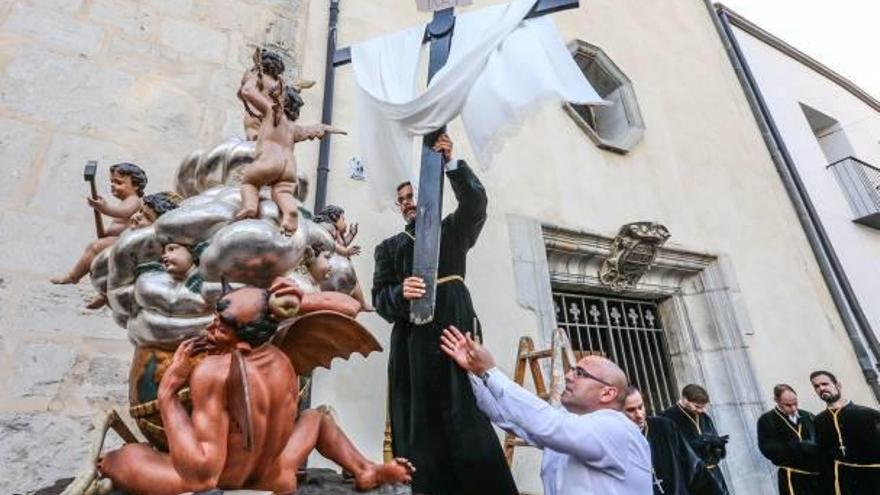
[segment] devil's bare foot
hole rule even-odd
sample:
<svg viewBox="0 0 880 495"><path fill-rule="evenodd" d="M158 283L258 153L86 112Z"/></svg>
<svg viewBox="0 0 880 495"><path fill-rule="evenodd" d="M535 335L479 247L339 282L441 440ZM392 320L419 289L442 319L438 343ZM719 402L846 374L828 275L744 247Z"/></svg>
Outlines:
<svg viewBox="0 0 880 495"><path fill-rule="evenodd" d="M355 486L358 491L366 491L374 489L382 485L400 483L410 484L412 478L412 474L415 470L414 466L405 458L397 458L384 464L374 464L355 476Z"/></svg>
<svg viewBox="0 0 880 495"><path fill-rule="evenodd" d="M67 275L50 278L50 282L53 284L63 285L68 284L75 284L79 281L72 278L69 274Z"/></svg>
<svg viewBox="0 0 880 495"><path fill-rule="evenodd" d="M238 220L256 218L258 215L258 209L249 207L241 207L235 215L235 219Z"/></svg>
<svg viewBox="0 0 880 495"><path fill-rule="evenodd" d="M95 310L100 308L107 304L107 299L105 295L99 294L92 299L86 304L86 308Z"/></svg>

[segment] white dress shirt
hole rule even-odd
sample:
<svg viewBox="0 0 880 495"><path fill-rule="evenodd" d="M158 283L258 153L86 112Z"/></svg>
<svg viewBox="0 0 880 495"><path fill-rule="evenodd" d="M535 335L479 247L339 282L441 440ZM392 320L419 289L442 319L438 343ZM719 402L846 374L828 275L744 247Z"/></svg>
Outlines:
<svg viewBox="0 0 880 495"><path fill-rule="evenodd" d="M494 368L488 371L485 381L470 374L472 386L478 406L493 423L544 450L542 465L542 477L545 495L652 495L651 455L648 443L635 424L620 412L606 409L583 415L578 415L554 407L513 382L499 370Z"/></svg>

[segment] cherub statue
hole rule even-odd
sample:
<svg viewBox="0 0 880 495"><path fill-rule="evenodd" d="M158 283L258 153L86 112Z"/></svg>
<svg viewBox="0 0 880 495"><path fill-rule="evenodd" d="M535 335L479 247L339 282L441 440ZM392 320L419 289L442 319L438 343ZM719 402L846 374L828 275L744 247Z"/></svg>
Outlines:
<svg viewBox="0 0 880 495"><path fill-rule="evenodd" d="M128 230L137 230L150 226L163 214L169 211L177 208L181 200L180 196L172 192L162 192L144 196L140 202L140 207L129 219L127 224ZM99 289L99 294L86 304L87 309L97 309L107 304L106 287ZM109 267L106 266L108 253L102 254L95 263L102 263L105 265L101 271L106 275ZM118 239L118 235L114 240L114 245ZM95 272L92 272L94 281Z"/></svg>
<svg viewBox="0 0 880 495"><path fill-rule="evenodd" d="M294 143L307 140L318 139L322 138L327 132L346 134L346 133L330 126L323 124L316 124L303 126L299 125L295 126ZM313 81L307 81L299 80L290 85L285 88L285 97L293 101L291 108L291 114L293 122L299 119L299 112L304 103L300 95L302 90L310 88L316 83ZM246 110L243 120L243 125L245 133L245 137L247 141L256 141L259 135L261 124L261 117L257 114L252 114Z"/></svg>
<svg viewBox="0 0 880 495"><path fill-rule="evenodd" d="M295 269L295 274L302 276L294 278L304 293L313 293L321 291L321 283L329 278L331 269L328 259L330 254L323 242L315 242L306 247L301 264Z"/></svg>
<svg viewBox="0 0 880 495"><path fill-rule="evenodd" d="M159 384L165 370L168 366L179 343L187 339L200 335L212 321L212 302L219 298L218 283L204 283L198 271L198 256L203 246L189 246L170 241L162 246L161 261L144 263L137 268L138 275L133 287L132 313L126 324L129 339L135 346L129 374L129 399L131 407L129 412L146 438L154 447L167 450L166 438L162 431L162 421L156 405Z"/></svg>
<svg viewBox="0 0 880 495"><path fill-rule="evenodd" d="M141 207L131 217L128 223L128 228L133 230L143 228L153 224L161 215L178 207L182 199L177 193L167 191L157 193L144 196Z"/></svg>
<svg viewBox="0 0 880 495"><path fill-rule="evenodd" d="M295 142L323 137L327 133L343 133L331 127L321 124L313 126L297 126L292 123L298 119L303 102L297 91L286 86L283 79L284 65L279 55L268 50L256 49L254 56L254 66L245 72L238 93L246 112L245 128L248 139L255 137L257 142L254 159L244 170L241 187L242 206L236 215L236 219L254 218L258 215L259 189L263 186L271 186L272 199L278 206L280 214L279 222L282 232L292 234L298 226L298 212L294 194L296 186L296 166L293 154ZM258 129L255 118L259 120Z"/></svg>
<svg viewBox="0 0 880 495"><path fill-rule="evenodd" d="M101 473L112 481L114 488L133 494L170 495L214 489L249 489L288 493L296 491L296 471L314 448L353 474L356 488L367 491L385 483L409 483L414 468L407 460L399 458L384 464L371 462L360 453L323 407L297 413L298 395L297 373L306 373L318 365L328 366L333 357L347 357L353 352L367 353L380 348L370 334L357 323L335 312L318 311L302 317L286 319L279 327L278 319L298 310L303 292L291 281L279 279L267 290L249 286L228 292L217 302L215 314L205 337L190 339L179 346L161 380L158 392L158 402L170 451L162 453L145 444L128 444L105 455L98 466ZM191 413L179 393L187 385L190 389Z"/></svg>
<svg viewBox="0 0 880 495"><path fill-rule="evenodd" d="M357 222L349 224L346 219L344 209L339 206L330 204L324 207L316 216L314 220L317 223L326 223L333 228L328 229L333 237L335 242L335 252L340 255L347 257L354 256L360 254L361 250L360 246L352 244L358 232L358 226Z"/></svg>
<svg viewBox="0 0 880 495"><path fill-rule="evenodd" d="M74 266L68 274L49 279L54 284L76 284L87 274L94 258L102 251L113 244L121 233L129 226L130 218L141 208L144 191L147 181L147 176L141 168L133 163L122 162L110 166L110 184L111 194L121 201L118 205L111 205L102 197L86 197L88 204L97 211L112 218L110 225L104 231L104 236L95 240L88 245Z"/></svg>
<svg viewBox="0 0 880 495"><path fill-rule="evenodd" d="M353 223L349 224L346 219L344 209L336 205L327 205L315 216L314 221L317 223L327 227L328 232L333 236L335 244L335 254L349 259L353 256L359 255L361 251L361 247L352 243L358 232L358 223ZM360 303L363 311L371 312L376 310L367 302L360 284L358 280L355 285L350 294L353 297Z"/></svg>

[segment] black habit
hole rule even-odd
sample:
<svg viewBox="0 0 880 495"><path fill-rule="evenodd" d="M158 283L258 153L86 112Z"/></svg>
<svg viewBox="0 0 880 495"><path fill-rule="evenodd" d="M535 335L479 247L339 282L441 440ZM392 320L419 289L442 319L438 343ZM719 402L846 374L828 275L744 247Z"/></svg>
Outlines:
<svg viewBox="0 0 880 495"><path fill-rule="evenodd" d="M757 423L757 434L759 448L762 454L778 468L778 487L780 495L820 495L820 467L813 414L798 409L798 422L794 423L778 409L774 408L760 417Z"/></svg>
<svg viewBox="0 0 880 495"><path fill-rule="evenodd" d="M825 492L830 494L849 495L871 495L880 494L880 411L850 403L834 412L827 409L816 416L814 422L824 469Z"/></svg>
<svg viewBox="0 0 880 495"><path fill-rule="evenodd" d="M709 437L719 437L713 421L709 415L704 413L695 418L686 412L679 404L675 404L660 414L673 421L684 440L705 464L717 486L717 494L727 494L728 490L719 463L725 455L718 455L718 449L711 448L705 440Z"/></svg>
<svg viewBox="0 0 880 495"><path fill-rule="evenodd" d="M433 321L421 326L409 322L410 303L402 297L402 281L412 275L414 247L414 227L411 223L405 231L383 241L375 250L375 267L372 292L373 304L384 319L393 324L389 355L389 403L393 454L410 459L416 468L413 478L413 492L434 495L514 495L518 493L499 441L489 421L477 407L467 374L440 350L440 336L443 328L454 325L464 332L471 331L478 336L480 328L474 328L476 316L468 289L461 278L439 283L444 277L465 276L467 252L475 243L486 220L487 197L484 187L466 163L459 160L458 168L446 173L458 203L457 209L442 221L435 311Z"/></svg>
<svg viewBox="0 0 880 495"><path fill-rule="evenodd" d="M717 491L717 484L703 463L681 436L675 424L669 418L651 416L647 418L646 427L643 431L650 445L654 475L654 495L716 495Z"/></svg>

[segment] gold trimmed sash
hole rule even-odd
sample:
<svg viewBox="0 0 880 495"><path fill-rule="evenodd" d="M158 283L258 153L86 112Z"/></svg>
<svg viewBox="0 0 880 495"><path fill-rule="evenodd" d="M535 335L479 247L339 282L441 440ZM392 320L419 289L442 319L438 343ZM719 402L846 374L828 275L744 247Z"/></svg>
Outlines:
<svg viewBox="0 0 880 495"><path fill-rule="evenodd" d="M835 460L834 469L834 473L835 495L841 495L839 471L840 466L855 468L880 469L880 464L859 464L846 462L838 460Z"/></svg>
<svg viewBox="0 0 880 495"><path fill-rule="evenodd" d="M815 472L811 472L790 467L786 466L778 466L779 469L786 472L786 476L789 495L796 495L793 485L792 478L793 473L797 474L815 476L817 476L821 473Z"/></svg>
<svg viewBox="0 0 880 495"><path fill-rule="evenodd" d="M464 278L460 275L450 275L437 279L436 284L438 285L454 281L459 281L463 283L464 282Z"/></svg>

